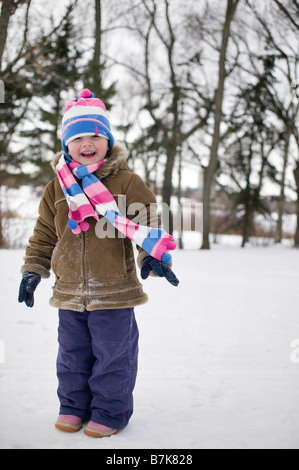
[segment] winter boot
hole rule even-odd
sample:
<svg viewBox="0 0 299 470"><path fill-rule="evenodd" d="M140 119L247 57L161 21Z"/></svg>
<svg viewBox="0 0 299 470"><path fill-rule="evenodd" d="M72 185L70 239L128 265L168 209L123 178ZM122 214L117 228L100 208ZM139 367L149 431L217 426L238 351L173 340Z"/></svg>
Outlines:
<svg viewBox="0 0 299 470"><path fill-rule="evenodd" d="M55 425L56 428L67 432L76 432L80 430L82 426L82 419L76 416L72 415L59 415L57 421Z"/></svg>
<svg viewBox="0 0 299 470"><path fill-rule="evenodd" d="M92 437L100 438L105 437L109 437L112 435L117 433L118 431L119 430L115 429L90 421L84 431L85 434Z"/></svg>

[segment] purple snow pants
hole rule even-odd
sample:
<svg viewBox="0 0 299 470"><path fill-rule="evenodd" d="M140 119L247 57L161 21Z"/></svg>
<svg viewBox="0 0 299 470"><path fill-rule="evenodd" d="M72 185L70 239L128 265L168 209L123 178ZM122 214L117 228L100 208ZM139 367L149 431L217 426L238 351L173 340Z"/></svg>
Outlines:
<svg viewBox="0 0 299 470"><path fill-rule="evenodd" d="M138 331L133 308L124 308L78 312L69 310L59 310L58 341L59 345L57 363L58 388L57 392L60 403L60 414L72 414L85 420L89 419L103 425L118 429L124 428L128 423L133 411L133 391L135 384L137 372L138 348Z"/></svg>

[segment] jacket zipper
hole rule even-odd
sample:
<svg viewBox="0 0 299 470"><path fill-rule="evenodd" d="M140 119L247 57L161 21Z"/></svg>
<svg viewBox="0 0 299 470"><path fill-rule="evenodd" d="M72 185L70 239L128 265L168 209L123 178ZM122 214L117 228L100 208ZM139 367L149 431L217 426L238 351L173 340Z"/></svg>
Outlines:
<svg viewBox="0 0 299 470"><path fill-rule="evenodd" d="M86 309L86 303L87 285L86 266L86 232L81 232L83 249L82 250L82 263L83 283L83 304Z"/></svg>

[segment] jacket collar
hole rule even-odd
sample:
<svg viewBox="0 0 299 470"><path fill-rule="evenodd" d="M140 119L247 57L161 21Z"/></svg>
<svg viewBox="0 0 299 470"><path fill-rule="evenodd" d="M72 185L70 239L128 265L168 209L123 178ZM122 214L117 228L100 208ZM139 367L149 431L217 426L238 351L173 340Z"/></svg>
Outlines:
<svg viewBox="0 0 299 470"><path fill-rule="evenodd" d="M100 180L116 175L119 171L123 169L127 169L127 163L126 163L128 156L127 150L123 147L115 144L109 152L109 156L105 159L105 163L94 173ZM63 154L63 151L55 154L51 162L51 165L56 174L56 166L60 158Z"/></svg>

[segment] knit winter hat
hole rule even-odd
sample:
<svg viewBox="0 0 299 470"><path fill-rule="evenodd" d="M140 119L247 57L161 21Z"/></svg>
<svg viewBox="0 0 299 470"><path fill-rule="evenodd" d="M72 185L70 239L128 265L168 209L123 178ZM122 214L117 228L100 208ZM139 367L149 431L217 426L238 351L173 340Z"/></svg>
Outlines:
<svg viewBox="0 0 299 470"><path fill-rule="evenodd" d="M80 93L80 97L69 101L66 107L62 121L62 136L61 138L63 151L67 152L67 147L70 142L78 137L89 135L99 135L108 139L108 145L111 149L114 143L114 140L106 113L106 107L102 100L95 98L93 93L88 89L83 89Z"/></svg>

